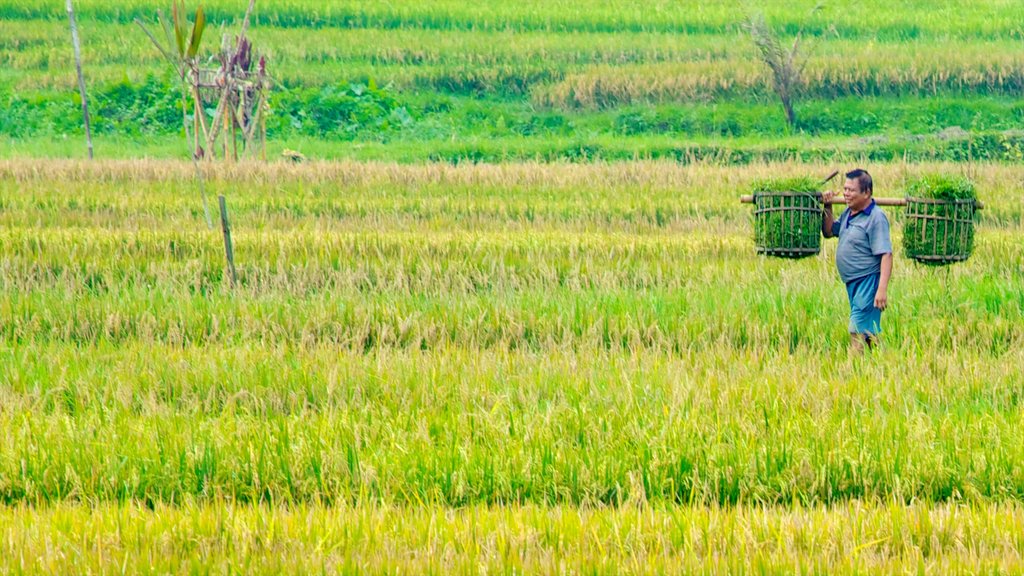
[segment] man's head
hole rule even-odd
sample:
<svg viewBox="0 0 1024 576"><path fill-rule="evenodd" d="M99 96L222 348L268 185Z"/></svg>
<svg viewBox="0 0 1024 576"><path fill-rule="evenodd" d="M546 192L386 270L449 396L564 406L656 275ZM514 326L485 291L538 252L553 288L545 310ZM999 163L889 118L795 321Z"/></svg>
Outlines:
<svg viewBox="0 0 1024 576"><path fill-rule="evenodd" d="M868 172L862 169L856 169L846 174L846 180L844 184L844 197L851 210L856 211L862 210L870 204L873 193L873 183L872 178Z"/></svg>

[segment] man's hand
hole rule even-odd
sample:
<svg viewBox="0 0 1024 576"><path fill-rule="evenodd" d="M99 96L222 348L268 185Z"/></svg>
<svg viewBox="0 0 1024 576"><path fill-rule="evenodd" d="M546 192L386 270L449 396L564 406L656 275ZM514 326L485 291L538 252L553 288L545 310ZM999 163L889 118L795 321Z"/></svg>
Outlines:
<svg viewBox="0 0 1024 576"><path fill-rule="evenodd" d="M822 215L822 234L825 238L829 238L833 237L832 231L832 227L835 220L833 215L831 202L835 198L836 194L834 191L827 191L822 193L823 208Z"/></svg>
<svg viewBox="0 0 1024 576"><path fill-rule="evenodd" d="M875 308L879 309L884 311L887 306L887 290L879 288L875 295L874 304Z"/></svg>
<svg viewBox="0 0 1024 576"><path fill-rule="evenodd" d="M893 256L891 252L881 256L879 284L876 292L874 304L877 309L881 310L885 310L888 302L887 295L887 291L892 272Z"/></svg>

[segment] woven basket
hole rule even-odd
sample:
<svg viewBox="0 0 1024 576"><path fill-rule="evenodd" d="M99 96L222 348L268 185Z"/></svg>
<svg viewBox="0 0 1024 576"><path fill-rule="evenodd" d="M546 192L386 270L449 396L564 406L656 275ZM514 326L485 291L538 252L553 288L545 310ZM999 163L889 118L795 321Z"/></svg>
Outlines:
<svg viewBox="0 0 1024 576"><path fill-rule="evenodd" d="M974 242L974 219L976 212L975 199L947 200L916 198L908 197L905 215L904 238L904 250L908 257L921 263L933 265L946 265L967 260L973 252Z"/></svg>
<svg viewBox="0 0 1024 576"><path fill-rule="evenodd" d="M795 259L820 254L821 241L822 205L820 193L791 192L761 192L754 195L755 211L754 229L757 252L771 256Z"/></svg>

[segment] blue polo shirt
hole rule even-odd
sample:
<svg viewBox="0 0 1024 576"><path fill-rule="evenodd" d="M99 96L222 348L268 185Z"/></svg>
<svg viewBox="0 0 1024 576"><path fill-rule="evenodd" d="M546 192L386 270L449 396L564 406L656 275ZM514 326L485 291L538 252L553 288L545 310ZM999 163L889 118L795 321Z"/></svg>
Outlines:
<svg viewBox="0 0 1024 576"><path fill-rule="evenodd" d="M880 274L882 255L892 253L889 222L883 211L873 201L862 211L852 215L848 207L832 225L832 236L838 236L839 242L836 254L836 264L842 280L846 283L874 274Z"/></svg>

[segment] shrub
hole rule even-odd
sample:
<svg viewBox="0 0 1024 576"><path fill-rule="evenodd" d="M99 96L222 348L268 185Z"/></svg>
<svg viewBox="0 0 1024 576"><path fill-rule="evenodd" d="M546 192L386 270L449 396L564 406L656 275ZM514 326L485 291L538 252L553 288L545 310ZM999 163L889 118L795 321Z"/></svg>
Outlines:
<svg viewBox="0 0 1024 576"><path fill-rule="evenodd" d="M379 87L371 80L366 84L354 84L290 90L274 96L272 103L274 112L268 123L268 129L274 134L294 132L316 137L337 137L351 139L362 133L380 133L395 129L399 129L412 123L413 119L388 86Z"/></svg>

